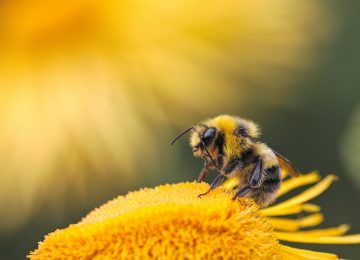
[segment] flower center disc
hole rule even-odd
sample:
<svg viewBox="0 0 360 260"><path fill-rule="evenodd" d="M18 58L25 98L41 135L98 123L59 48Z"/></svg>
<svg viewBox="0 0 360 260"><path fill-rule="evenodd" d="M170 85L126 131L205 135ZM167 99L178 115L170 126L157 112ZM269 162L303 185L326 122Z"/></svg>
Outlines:
<svg viewBox="0 0 360 260"><path fill-rule="evenodd" d="M40 244L38 249L31 253L30 258L34 259L45 258L49 259L65 255L71 258L84 258L91 257L130 258L143 259L147 257L160 257L168 259L190 258L263 259L273 259L278 253L278 243L271 226L265 219L260 217L257 206L251 201L246 199L234 201L222 191L218 189L201 198L197 198L197 195L207 190L209 186L203 183L180 183L171 185L164 185L151 189L143 189L115 199L88 214L82 221L65 229L53 232Z"/></svg>

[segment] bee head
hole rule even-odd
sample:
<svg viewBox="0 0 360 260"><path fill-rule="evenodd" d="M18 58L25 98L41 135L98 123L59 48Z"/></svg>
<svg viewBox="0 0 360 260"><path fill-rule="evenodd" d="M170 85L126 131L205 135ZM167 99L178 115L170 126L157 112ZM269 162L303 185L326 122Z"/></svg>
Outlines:
<svg viewBox="0 0 360 260"><path fill-rule="evenodd" d="M200 125L193 126L187 129L178 135L171 143L171 145L175 143L178 139L188 132L191 131L190 142L194 155L197 156L210 159L217 168L217 165L209 151L215 151L214 145L214 141L216 137L217 133L217 132L216 128L207 126L202 124L198 124Z"/></svg>
<svg viewBox="0 0 360 260"><path fill-rule="evenodd" d="M216 132L217 132L215 128L203 126L202 126L195 128L195 129L192 133L190 139L190 144L192 148L192 149L195 154L199 152L202 154L207 147L208 150L212 150L213 146L213 142L216 136Z"/></svg>

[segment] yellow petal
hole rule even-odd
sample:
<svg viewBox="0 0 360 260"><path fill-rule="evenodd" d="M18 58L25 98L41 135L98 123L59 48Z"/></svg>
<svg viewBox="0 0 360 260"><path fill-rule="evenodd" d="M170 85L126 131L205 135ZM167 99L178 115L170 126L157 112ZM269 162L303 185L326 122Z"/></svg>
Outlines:
<svg viewBox="0 0 360 260"><path fill-rule="evenodd" d="M321 209L321 207L317 205L309 203L305 204L302 205L303 211L308 212L319 212Z"/></svg>
<svg viewBox="0 0 360 260"><path fill-rule="evenodd" d="M321 178L317 172L311 172L311 173L299 176L300 177L291 178L283 182L281 187L278 193L277 197L279 197L283 195L296 188L309 184L316 182Z"/></svg>
<svg viewBox="0 0 360 260"><path fill-rule="evenodd" d="M281 252L281 256L282 258L280 259L289 260L306 260L309 258L305 258L301 256L298 256L296 255L282 250Z"/></svg>
<svg viewBox="0 0 360 260"><path fill-rule="evenodd" d="M318 236L337 236L345 234L349 229L350 228L349 225L344 224L337 227L322 229L318 229L305 231L301 231L295 232L299 235Z"/></svg>
<svg viewBox="0 0 360 260"><path fill-rule="evenodd" d="M308 212L313 213L318 212L322 209L317 205L313 204L308 203L310 204L299 204L292 207L285 208L277 211L275 212L263 210L260 211L260 215L268 217L269 216L281 216L286 215L297 214L301 212Z"/></svg>
<svg viewBox="0 0 360 260"><path fill-rule="evenodd" d="M345 236L315 236L300 234L297 233L299 232L275 232L275 233L280 241L281 240L291 242L307 243L326 244L360 244L360 234L349 235Z"/></svg>
<svg viewBox="0 0 360 260"><path fill-rule="evenodd" d="M312 187L303 192L302 193L274 206L269 207L263 210L263 214L271 214L276 215L276 211L277 212L286 208L295 206L296 205L303 203L316 197L326 190L337 177L333 175L328 175L321 181Z"/></svg>
<svg viewBox="0 0 360 260"><path fill-rule="evenodd" d="M325 259L323 260L332 259L338 259L338 257L336 255L332 254L314 251L302 249L294 248L282 245L281 244L280 249L283 253L288 253L288 255L292 255L300 257L302 257L298 259ZM284 258L287 259L289 258Z"/></svg>
<svg viewBox="0 0 360 260"><path fill-rule="evenodd" d="M301 218L297 219L274 218L268 218L270 222L273 226L274 228L279 230L294 231L298 230L303 227L307 227L314 226L320 224L323 220L323 215L321 214L313 214L306 217Z"/></svg>

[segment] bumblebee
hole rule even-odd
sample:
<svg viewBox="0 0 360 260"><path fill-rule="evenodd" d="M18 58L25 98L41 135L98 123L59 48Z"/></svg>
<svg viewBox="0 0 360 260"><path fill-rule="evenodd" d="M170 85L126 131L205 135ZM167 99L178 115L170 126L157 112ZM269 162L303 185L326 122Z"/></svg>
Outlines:
<svg viewBox="0 0 360 260"><path fill-rule="evenodd" d="M230 189L236 192L233 199L244 196L252 198L260 207L265 207L274 201L281 184L281 177L280 170L284 170L294 177L298 176L299 172L289 160L259 140L260 132L258 125L251 121L235 116L225 115L221 115L214 118L206 120L187 129L177 136L171 143L173 144L186 133L190 132L190 145L195 156L200 157L204 159L204 165L198 177L198 182L202 182L205 178L209 169L215 169L219 173L210 186L209 190L199 196L206 195L212 190L221 185L227 186L231 185Z"/></svg>

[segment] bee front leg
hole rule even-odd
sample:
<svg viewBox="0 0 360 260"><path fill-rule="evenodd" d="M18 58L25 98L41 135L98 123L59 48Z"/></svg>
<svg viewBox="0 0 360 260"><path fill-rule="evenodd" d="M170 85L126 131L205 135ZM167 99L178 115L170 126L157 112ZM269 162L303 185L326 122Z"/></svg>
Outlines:
<svg viewBox="0 0 360 260"><path fill-rule="evenodd" d="M200 174L199 174L197 182L199 183L203 181L204 181L204 180L206 177L207 176L209 167L209 162L208 164L207 160L205 160L204 165L201 171L200 170Z"/></svg>
<svg viewBox="0 0 360 260"><path fill-rule="evenodd" d="M217 187L223 183L223 182L227 177L223 175L219 174L213 181L211 184L209 189L204 193L198 195L198 197L200 197L208 194L209 192Z"/></svg>
<svg viewBox="0 0 360 260"><path fill-rule="evenodd" d="M220 172L221 172L224 164L224 155L222 154L218 154L217 157L217 166L219 167L216 169Z"/></svg>
<svg viewBox="0 0 360 260"><path fill-rule="evenodd" d="M203 168L202 169L199 174L197 182L203 182L206 177L208 173L210 167L216 167L213 163L206 158L203 159L205 159ZM220 153L217 157L218 168L219 167L221 168L223 164L223 155L221 154ZM222 170L217 168L218 171L220 171Z"/></svg>
<svg viewBox="0 0 360 260"><path fill-rule="evenodd" d="M231 175L231 173L235 171L239 171L244 167L244 163L238 158L234 158L236 159L231 159L223 168L221 171L222 174L227 176L230 175Z"/></svg>

